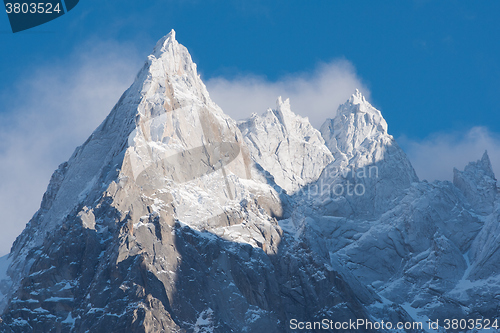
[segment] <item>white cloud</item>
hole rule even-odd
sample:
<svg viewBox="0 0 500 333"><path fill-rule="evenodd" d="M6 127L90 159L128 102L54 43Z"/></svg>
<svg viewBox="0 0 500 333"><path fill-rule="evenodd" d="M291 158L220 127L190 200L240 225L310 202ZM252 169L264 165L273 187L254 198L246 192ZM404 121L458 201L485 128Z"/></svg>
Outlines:
<svg viewBox="0 0 500 333"><path fill-rule="evenodd" d="M466 132L444 133L434 134L423 140L412 140L404 137L397 139L406 152L420 179L425 179L429 181L438 180L452 180L454 167L462 171L469 162L479 160L482 156L485 150L487 150L496 176L500 175L500 136L483 127L474 127Z"/></svg>
<svg viewBox="0 0 500 333"><path fill-rule="evenodd" d="M0 211L2 212L0 242L0 255L8 253L12 243L38 208L51 175L58 165L68 159L76 147L81 144L102 121L125 90L132 82L135 74L140 67L139 57L132 47L111 42L92 41L86 44L67 59L37 70L18 81L12 89L1 93L3 104L0 116L0 173L3 179L0 188Z"/></svg>
<svg viewBox="0 0 500 333"><path fill-rule="evenodd" d="M326 64L320 64L313 73L302 73L285 76L277 81L271 82L262 77L248 75L229 80L224 78L212 78L207 81L207 87L213 100L229 115L235 119L245 118L254 113L260 114L269 108L274 108L277 97L290 98L292 111L303 116L307 116L314 127L318 129L326 119L334 117L338 106L346 101L357 87L369 99L370 93L367 87L357 75L354 67L348 60L337 60Z"/></svg>

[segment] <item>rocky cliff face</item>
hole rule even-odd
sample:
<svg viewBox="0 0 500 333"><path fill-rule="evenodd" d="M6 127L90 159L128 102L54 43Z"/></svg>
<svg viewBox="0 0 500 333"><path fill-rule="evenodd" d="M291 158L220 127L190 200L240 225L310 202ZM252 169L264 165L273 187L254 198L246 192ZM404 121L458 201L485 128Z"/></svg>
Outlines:
<svg viewBox="0 0 500 333"><path fill-rule="evenodd" d="M498 190L487 155L456 173L454 182L420 183L406 156L387 131L387 125L381 114L358 91L318 130L292 112L289 101L278 100L276 109L236 124L211 99L186 49L176 41L174 31L159 41L138 76L102 124L74 154L54 172L40 208L14 244L8 257L0 258L0 332L290 332L290 320L319 321L326 318L341 322L352 320L417 321L448 318L476 318L496 315L500 270L497 257L499 228Z"/></svg>

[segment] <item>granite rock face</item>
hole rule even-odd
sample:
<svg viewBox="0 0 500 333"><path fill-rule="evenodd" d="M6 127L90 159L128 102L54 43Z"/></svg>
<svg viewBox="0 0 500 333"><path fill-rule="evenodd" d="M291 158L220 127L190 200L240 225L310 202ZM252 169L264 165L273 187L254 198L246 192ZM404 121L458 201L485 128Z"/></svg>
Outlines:
<svg viewBox="0 0 500 333"><path fill-rule="evenodd" d="M292 113L290 101L278 99L277 108L238 123L226 115L211 99L186 48L176 42L174 31L159 41L130 88L125 92L109 115L82 146L54 172L40 208L15 242L9 255L0 259L0 332L291 332L290 321L310 322L331 319L338 322L361 319L373 321L408 322L452 318L492 318L498 313L500 213L497 184L486 153L480 161L469 164L463 172L455 171L455 182L420 182L406 156L393 139L382 116L357 90L317 132L306 119ZM356 332L385 331L360 328ZM309 331L346 331L316 328Z"/></svg>

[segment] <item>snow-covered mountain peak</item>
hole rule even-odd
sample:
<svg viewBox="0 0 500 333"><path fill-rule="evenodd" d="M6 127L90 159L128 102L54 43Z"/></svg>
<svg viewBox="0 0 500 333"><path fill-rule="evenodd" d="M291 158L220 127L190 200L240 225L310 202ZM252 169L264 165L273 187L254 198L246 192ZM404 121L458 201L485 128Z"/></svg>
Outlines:
<svg viewBox="0 0 500 333"><path fill-rule="evenodd" d="M109 115L82 146L78 147L68 162L62 164L53 176L39 210L33 219L37 224L37 228L27 228L13 247L13 253L19 253L16 265L29 267L23 256L44 241L45 236L64 222L68 216L84 206L91 207L107 187L119 182L118 179L127 179L130 187L147 181L151 187L153 180L183 183L209 174L224 184L221 168L224 162L224 173L246 179L250 178L249 161L241 134L234 120L230 119L210 98L187 49L175 40L175 33L171 32L159 42L131 86L122 96ZM218 193L223 203L231 198L234 189L223 185ZM158 188L164 188L164 184L157 183Z"/></svg>
<svg viewBox="0 0 500 333"><path fill-rule="evenodd" d="M165 72L171 75L196 74L196 64L194 64L188 51L184 46L177 41L175 32L172 28L171 32L160 39L155 46L152 53L148 58L148 60L160 59L163 65Z"/></svg>
<svg viewBox="0 0 500 333"><path fill-rule="evenodd" d="M288 97L285 101L283 101L281 96L279 96L276 102L276 110L282 112L291 114L295 115L291 110L290 101Z"/></svg>
<svg viewBox="0 0 500 333"><path fill-rule="evenodd" d="M349 99L349 102L352 104L358 104L367 103L367 101L364 96L359 90L360 89L356 89Z"/></svg>
<svg viewBox="0 0 500 333"><path fill-rule="evenodd" d="M293 126L306 127L311 126L309 122L307 117L304 118L298 115L291 111L291 107L289 97L284 102L281 96L279 96L276 102L276 110L269 109L266 113L272 113L283 126L284 131L290 131L293 135Z"/></svg>
<svg viewBox="0 0 500 333"><path fill-rule="evenodd" d="M156 45L148 59L144 67L138 75L132 89L136 91L139 90L142 97L147 100L148 104L152 102L156 105L159 110L155 110L153 116L157 116L161 109L168 111L196 104L205 104L218 113L222 113L219 107L212 102L205 86L197 72L197 66L193 61L186 47L178 43L175 37L175 32L173 29L169 34L163 37ZM140 112L143 117L147 113Z"/></svg>
<svg viewBox="0 0 500 333"><path fill-rule="evenodd" d="M214 163L222 163L220 159L224 153L227 158L225 163L234 162L230 165L226 165L227 170L243 178L249 178L248 162L240 133L235 121L228 116L210 99L207 89L197 72L197 68L187 49L175 40L175 31L173 30L157 43L145 66L141 71L130 91L134 93L136 87L139 92L138 105L136 109L135 128L129 135L127 155L134 180L152 166L168 163L162 167L167 171L167 177L180 182L196 179L208 169L218 170ZM200 162L206 167L198 168ZM160 170L156 170L160 176ZM210 160L205 160L208 156Z"/></svg>
<svg viewBox="0 0 500 333"><path fill-rule="evenodd" d="M349 129L353 130L358 130L364 127L373 127L380 132L387 133L387 124L380 111L373 107L361 93L357 88L355 93L343 104L338 108L337 114L337 118L343 119L346 123L357 126Z"/></svg>
<svg viewBox="0 0 500 333"><path fill-rule="evenodd" d="M471 205L479 212L487 215L493 211L493 206L497 193L497 183L488 154L485 152L480 160L475 162L471 162L461 171L455 168L453 182L456 187L460 189Z"/></svg>
<svg viewBox="0 0 500 333"><path fill-rule="evenodd" d="M357 180L363 182L366 189L366 194L357 198L351 197L347 199L359 214L362 210L370 212L375 211L379 213L387 209L389 204L396 196L400 195L414 182L418 181L418 177L406 155L393 138L387 131L387 124L380 111L374 108L358 90L349 99L349 100L338 108L336 116L332 119L327 119L320 130L327 146L333 154L334 163L327 167L327 172L320 178L320 182L338 185L345 181L342 177L331 177L331 175L339 175L338 170L378 170L375 176ZM342 202L333 206L331 214L350 214L350 211L339 212L347 206Z"/></svg>
<svg viewBox="0 0 500 333"><path fill-rule="evenodd" d="M175 44L179 45L176 39L176 34L174 29L172 29L169 33L160 39L155 46L152 54L156 56L168 50L169 46L173 46Z"/></svg>
<svg viewBox="0 0 500 333"><path fill-rule="evenodd" d="M302 186L317 179L326 165L333 161L332 154L324 144L324 140L318 130L314 129L307 118L302 117L292 112L289 98L284 101L280 96L277 100L275 110L269 109L260 116L254 114L248 119L239 123L239 127L244 137L252 158L274 177L274 181L282 188L291 193L297 190Z"/></svg>
<svg viewBox="0 0 500 333"><path fill-rule="evenodd" d="M374 108L358 90L343 104L337 109L337 115L332 119L327 119L320 130L327 145L334 155L340 153L349 159L368 149L373 151L374 143L379 143L375 146L381 147L393 141L393 138L387 132L387 124L380 111ZM383 151L378 151L379 155ZM375 157L380 158L381 156Z"/></svg>
<svg viewBox="0 0 500 333"><path fill-rule="evenodd" d="M495 177L490 159L487 151L485 151L481 159L475 162L471 162L465 167L465 171L468 172L476 172L478 171L484 174L484 175L494 179Z"/></svg>

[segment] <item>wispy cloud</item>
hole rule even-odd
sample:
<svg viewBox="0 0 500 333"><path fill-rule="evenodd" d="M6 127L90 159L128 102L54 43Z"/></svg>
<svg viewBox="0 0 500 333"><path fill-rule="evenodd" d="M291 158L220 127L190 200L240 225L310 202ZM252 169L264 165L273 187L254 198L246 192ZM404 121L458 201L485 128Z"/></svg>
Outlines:
<svg viewBox="0 0 500 333"><path fill-rule="evenodd" d="M434 134L423 140L413 140L403 137L399 138L398 141L407 153L419 177L428 181L441 180L452 180L454 167L462 171L470 161L475 161L481 158L485 150L487 150L496 176L500 176L500 136L483 127L474 127L466 132L442 133Z"/></svg>
<svg viewBox="0 0 500 333"><path fill-rule="evenodd" d="M245 118L254 113L260 114L269 108L274 108L277 97L290 98L292 111L303 116L307 116L314 127L319 128L326 118L334 118L337 107L346 101L356 88L360 89L368 99L371 92L358 76L353 65L348 60L336 60L329 63L320 64L312 73L301 73L288 75L276 81L269 81L262 77L249 75L237 77L235 79L215 78L207 80L207 87L214 101L229 115L235 119Z"/></svg>
<svg viewBox="0 0 500 333"><path fill-rule="evenodd" d="M38 208L52 172L59 164L68 159L76 147L84 141L106 116L124 91L132 82L135 74L140 67L140 59L132 46L112 42L92 41L84 45L70 57L55 64L40 68L22 78L8 91L1 92L3 106L0 115L0 173L3 177L0 187L0 211L2 215L0 222L0 255L7 253L13 241Z"/></svg>

